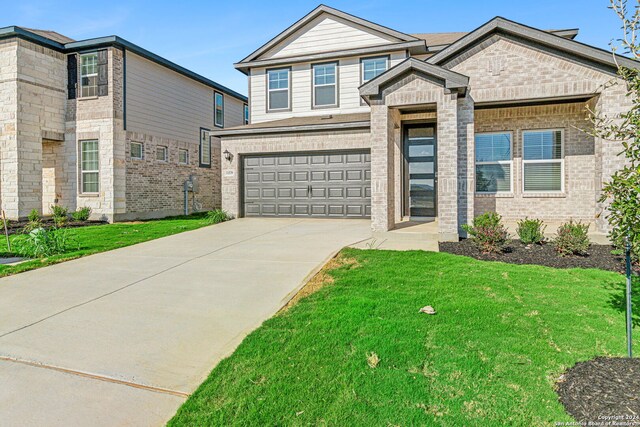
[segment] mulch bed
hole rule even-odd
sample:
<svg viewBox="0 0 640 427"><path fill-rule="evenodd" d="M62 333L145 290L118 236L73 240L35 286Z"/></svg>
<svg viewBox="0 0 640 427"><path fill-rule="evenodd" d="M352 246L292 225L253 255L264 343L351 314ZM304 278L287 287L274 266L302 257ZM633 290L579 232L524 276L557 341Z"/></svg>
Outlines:
<svg viewBox="0 0 640 427"><path fill-rule="evenodd" d="M640 359L598 357L592 360L578 363L562 375L557 385L557 391L560 401L571 416L581 423L611 421L621 423L612 425L640 425Z"/></svg>
<svg viewBox="0 0 640 427"><path fill-rule="evenodd" d="M551 244L535 245L525 245L518 240L513 240L502 254L483 254L470 239L464 239L458 242L440 242L439 247L440 251L460 255L468 256L476 259L490 261L498 261L515 264L532 264L558 268L595 268L617 272L624 273L625 269L623 256L612 254L613 247L609 245L591 245L587 256L572 256L560 257ZM635 266L638 273L638 266Z"/></svg>
<svg viewBox="0 0 640 427"><path fill-rule="evenodd" d="M23 233L24 228L28 223L27 219L20 221L9 221L8 225L7 230L10 235ZM107 221L76 221L70 220L65 223L65 227L71 228L75 228L89 226L109 224ZM52 219L47 218L42 220L42 226L45 228L49 228L55 225ZM0 221L0 235L4 235L4 228L2 227Z"/></svg>

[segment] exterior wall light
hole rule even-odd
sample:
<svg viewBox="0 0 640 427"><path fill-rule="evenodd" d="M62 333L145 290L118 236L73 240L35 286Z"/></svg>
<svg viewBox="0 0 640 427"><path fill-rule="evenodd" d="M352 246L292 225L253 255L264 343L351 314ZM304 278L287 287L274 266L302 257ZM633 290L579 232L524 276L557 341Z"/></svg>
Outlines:
<svg viewBox="0 0 640 427"><path fill-rule="evenodd" d="M227 161L231 162L231 161L233 157L232 153L225 149L224 153L223 151L224 157Z"/></svg>

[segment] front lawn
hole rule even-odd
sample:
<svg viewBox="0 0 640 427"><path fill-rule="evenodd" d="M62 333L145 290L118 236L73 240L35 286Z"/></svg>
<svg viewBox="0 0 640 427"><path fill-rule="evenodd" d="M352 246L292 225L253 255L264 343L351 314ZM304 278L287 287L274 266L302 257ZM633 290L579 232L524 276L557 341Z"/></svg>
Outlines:
<svg viewBox="0 0 640 427"><path fill-rule="evenodd" d="M32 260L14 266L0 265L0 277L25 271L100 252L106 251L139 243L199 228L209 224L206 220L204 214L198 214L185 217L175 217L156 220L121 223L73 228L68 229L69 236L77 243L77 248L64 254L52 256L48 258ZM7 255L8 250L4 234L0 240L0 255ZM14 235L10 238L14 240L20 236Z"/></svg>
<svg viewBox="0 0 640 427"><path fill-rule="evenodd" d="M213 425L351 425L374 426L444 425L448 426L497 425L548 425L557 421L570 421L554 392L554 383L565 369L597 355L623 355L625 350L625 327L622 301L624 277L616 273L596 270L566 270L480 261L443 253L371 251L344 250L325 277L327 285L271 319L247 337L232 356L222 361L168 424L172 426ZM430 304L438 311L436 315L419 314L419 308Z"/></svg>

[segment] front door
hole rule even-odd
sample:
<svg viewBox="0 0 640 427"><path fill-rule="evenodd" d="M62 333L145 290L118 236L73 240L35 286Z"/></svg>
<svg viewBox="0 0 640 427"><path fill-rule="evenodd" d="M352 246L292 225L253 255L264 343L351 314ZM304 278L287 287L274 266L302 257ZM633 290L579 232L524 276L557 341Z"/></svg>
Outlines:
<svg viewBox="0 0 640 427"><path fill-rule="evenodd" d="M436 136L435 124L422 124L420 125L408 125L404 127L404 174L405 212L411 219L436 218L437 192Z"/></svg>

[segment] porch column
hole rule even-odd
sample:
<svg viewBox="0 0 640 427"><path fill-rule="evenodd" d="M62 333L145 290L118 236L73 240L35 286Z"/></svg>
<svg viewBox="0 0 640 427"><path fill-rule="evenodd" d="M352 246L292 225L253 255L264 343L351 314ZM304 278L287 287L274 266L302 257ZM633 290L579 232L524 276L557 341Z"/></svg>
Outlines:
<svg viewBox="0 0 640 427"><path fill-rule="evenodd" d="M458 190L459 194L458 201L458 231L460 235L466 235L466 232L462 229L462 225L470 223L474 217L475 187L475 138L474 103L472 97L468 95L466 97L458 98Z"/></svg>
<svg viewBox="0 0 640 427"><path fill-rule="evenodd" d="M437 133L438 139L437 143L438 179L437 195L438 199L437 208L440 241L457 241L459 225L458 208L458 111L457 93L445 93L437 104Z"/></svg>
<svg viewBox="0 0 640 427"><path fill-rule="evenodd" d="M625 161L623 155L618 155L623 149L621 142L606 140L602 138L595 138L595 146L596 168L595 181L597 192L596 197L599 198L604 184L609 181L612 175L621 168ZM606 87L599 96L596 103L596 112L602 116L619 122L619 120L615 120L620 114L626 112L632 107L629 99L626 95L625 84L619 81L617 83ZM602 203L597 201L595 217L596 232L607 234L611 229L606 217L608 213L607 209L608 202Z"/></svg>
<svg viewBox="0 0 640 427"><path fill-rule="evenodd" d="M396 130L400 125L400 113L394 109L390 109L385 105L371 105L371 202L372 206L371 227L374 232L382 232L390 230L394 227L396 221L395 216L395 187L394 183L395 169L395 162Z"/></svg>

